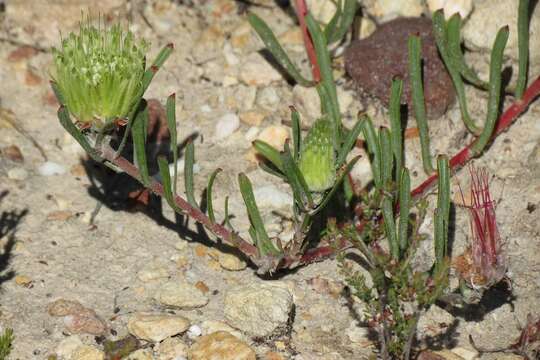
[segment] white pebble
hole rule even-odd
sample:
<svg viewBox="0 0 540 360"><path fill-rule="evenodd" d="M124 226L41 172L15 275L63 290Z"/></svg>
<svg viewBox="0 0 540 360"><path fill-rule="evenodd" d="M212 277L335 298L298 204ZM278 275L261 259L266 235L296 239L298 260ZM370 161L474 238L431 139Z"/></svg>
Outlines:
<svg viewBox="0 0 540 360"><path fill-rule="evenodd" d="M250 127L246 133L245 135L245 139L249 141L251 141L255 140L260 130L258 127Z"/></svg>
<svg viewBox="0 0 540 360"><path fill-rule="evenodd" d="M40 175L45 176L62 175L66 173L66 170L64 166L54 162L48 161L44 163L38 168L38 173L39 171Z"/></svg>
<svg viewBox="0 0 540 360"><path fill-rule="evenodd" d="M190 339L193 339L202 335L202 330L200 326L198 325L193 325L188 329L187 334Z"/></svg>
<svg viewBox="0 0 540 360"><path fill-rule="evenodd" d="M256 199L258 206L262 208L281 208L291 206L293 200L292 196L286 193L281 191L272 185L256 188L254 191L254 195Z"/></svg>
<svg viewBox="0 0 540 360"><path fill-rule="evenodd" d="M201 106L200 110L204 113L208 113L212 112L212 108L207 104L205 104Z"/></svg>
<svg viewBox="0 0 540 360"><path fill-rule="evenodd" d="M214 135L216 140L220 140L225 138L229 136L235 132L239 128L240 124L240 119L235 113L229 113L224 115L220 118L216 124L215 129L215 133Z"/></svg>
<svg viewBox="0 0 540 360"><path fill-rule="evenodd" d="M472 11L473 7L473 3L472 0L428 0L427 3L428 7L431 12L434 12L440 9L443 9L444 14L447 19L456 13L459 13L462 18L466 18Z"/></svg>

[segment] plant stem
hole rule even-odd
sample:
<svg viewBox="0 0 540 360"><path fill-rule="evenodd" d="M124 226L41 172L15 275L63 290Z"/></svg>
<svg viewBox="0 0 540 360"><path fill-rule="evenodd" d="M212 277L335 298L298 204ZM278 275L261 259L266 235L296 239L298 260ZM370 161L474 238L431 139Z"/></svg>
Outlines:
<svg viewBox="0 0 540 360"><path fill-rule="evenodd" d="M540 94L540 77L538 77L528 88L525 92L522 99L516 101L502 114L498 120L490 140L493 141L497 136L508 128L521 114L527 110L529 106ZM450 159L449 165L450 165L451 172L455 172L469 162L474 157L474 153L471 150L472 146L476 143L476 139L475 139ZM413 199L418 199L430 189L435 183L438 178L438 174L434 174L429 177L421 184L412 191L412 195Z"/></svg>
<svg viewBox="0 0 540 360"><path fill-rule="evenodd" d="M203 212L189 204L186 200L176 195L174 199L176 205L183 211L185 215L198 222L229 245L236 247L243 253L254 260L258 254L257 248L223 226L212 222ZM141 174L137 168L130 162L122 156L116 157L115 151L107 145L104 145L100 154L103 158L112 163L129 175L139 181L142 181ZM154 180L151 180L148 189L157 195L163 197L164 193L162 184Z"/></svg>
<svg viewBox="0 0 540 360"><path fill-rule="evenodd" d="M303 36L304 44L308 58L311 64L311 68L313 77L313 81L315 81L315 83L319 83L321 79L320 69L318 63L313 42L310 34L308 30L305 18L308 13L307 6L305 0L296 0L297 15L302 32Z"/></svg>

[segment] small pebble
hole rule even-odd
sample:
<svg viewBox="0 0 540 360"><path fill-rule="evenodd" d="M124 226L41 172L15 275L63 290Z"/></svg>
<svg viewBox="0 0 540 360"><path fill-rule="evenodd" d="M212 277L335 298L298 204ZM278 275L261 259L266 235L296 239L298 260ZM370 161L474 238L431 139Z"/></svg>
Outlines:
<svg viewBox="0 0 540 360"><path fill-rule="evenodd" d="M14 145L10 145L12 146L7 146L2 148L0 151L1 155L6 158L12 161L21 163L24 162L24 156L23 156L21 151L18 146Z"/></svg>
<svg viewBox="0 0 540 360"><path fill-rule="evenodd" d="M189 328L190 322L189 320L179 315L161 314L152 314L138 313L131 317L128 322L128 332L139 339L157 343L167 338L184 332Z"/></svg>
<svg viewBox="0 0 540 360"><path fill-rule="evenodd" d="M280 151L283 150L284 145L287 138L289 138L289 131L286 127L278 125L272 125L262 130L257 139L261 140L269 144Z"/></svg>
<svg viewBox="0 0 540 360"><path fill-rule="evenodd" d="M82 345L78 347L77 347L75 351L73 353L71 357L72 360L104 360L105 358L105 353L97 348L93 346L87 345Z"/></svg>
<svg viewBox="0 0 540 360"><path fill-rule="evenodd" d="M268 208L277 209L284 208L292 206L293 200L291 195L280 190L273 185L268 185L254 189L254 195L257 203L260 208Z"/></svg>
<svg viewBox="0 0 540 360"><path fill-rule="evenodd" d="M54 162L48 161L44 163L38 168L39 175L45 176L62 175L66 173L66 169L64 166Z"/></svg>
<svg viewBox="0 0 540 360"><path fill-rule="evenodd" d="M58 345L55 350L56 355L61 359L71 359L72 355L79 347L83 345L82 341L78 335L71 335L62 340Z"/></svg>
<svg viewBox="0 0 540 360"><path fill-rule="evenodd" d="M23 275L18 275L16 276L15 277L15 282L16 284L21 286L28 287L31 285L32 281L32 279L27 276Z"/></svg>
<svg viewBox="0 0 540 360"><path fill-rule="evenodd" d="M235 113L229 113L222 116L216 123L215 128L214 136L216 140L221 140L229 136L235 132L239 128L240 124L240 119Z"/></svg>
<svg viewBox="0 0 540 360"><path fill-rule="evenodd" d="M233 326L252 336L263 337L273 335L277 335L286 330L292 308L294 304L292 295L288 290L283 287L265 283L253 283L251 284L234 287L228 290L225 297L225 303L224 312L228 323Z"/></svg>
<svg viewBox="0 0 540 360"><path fill-rule="evenodd" d="M265 87L260 90L257 94L256 103L261 107L268 110L274 110L276 106L280 101L279 96L274 88L270 87Z"/></svg>
<svg viewBox="0 0 540 360"><path fill-rule="evenodd" d="M266 115L264 112L260 111L248 111L246 112L240 113L239 117L242 122L248 125L256 126L260 126Z"/></svg>
<svg viewBox="0 0 540 360"><path fill-rule="evenodd" d="M246 132L244 136L246 140L251 142L251 141L255 140L255 139L259 133L260 129L258 127L252 126L254 127L249 128L247 132Z"/></svg>
<svg viewBox="0 0 540 360"><path fill-rule="evenodd" d="M23 168L14 168L12 169L11 169L7 172L8 178L14 180L19 181L23 181L27 179L29 175L27 171Z"/></svg>
<svg viewBox="0 0 540 360"><path fill-rule="evenodd" d="M187 332L187 336L191 339L197 338L198 337L202 335L202 330L200 326L198 325L191 325Z"/></svg>
<svg viewBox="0 0 540 360"><path fill-rule="evenodd" d="M189 359L194 360L208 360L212 359L227 360L256 360L256 353L245 343L229 333L224 331L220 331L199 338L189 350Z"/></svg>
<svg viewBox="0 0 540 360"><path fill-rule="evenodd" d="M187 355L188 348L186 344L182 340L177 337L172 337L164 340L155 346L154 350L158 352L157 360L179 360L186 359Z"/></svg>
<svg viewBox="0 0 540 360"><path fill-rule="evenodd" d="M180 308L196 308L204 306L208 303L209 300L207 296L202 293L196 286L183 281L170 281L162 285L155 296L155 299L160 303L164 305Z"/></svg>
<svg viewBox="0 0 540 360"><path fill-rule="evenodd" d="M450 18L450 17L458 12L463 19L467 18L473 9L473 0L427 0L427 4L429 9L432 13L442 8L446 19Z"/></svg>

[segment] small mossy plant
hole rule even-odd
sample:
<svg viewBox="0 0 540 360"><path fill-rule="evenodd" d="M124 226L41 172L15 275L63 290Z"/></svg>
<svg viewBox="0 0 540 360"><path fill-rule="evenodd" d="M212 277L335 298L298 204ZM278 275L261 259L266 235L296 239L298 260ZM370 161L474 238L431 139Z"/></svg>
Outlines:
<svg viewBox="0 0 540 360"><path fill-rule="evenodd" d="M0 360L7 360L9 355L11 352L13 344L14 339L13 330L9 328L5 330L4 330L3 334L0 335Z"/></svg>
<svg viewBox="0 0 540 360"><path fill-rule="evenodd" d="M303 135L300 114L291 106L291 135L281 151L260 140L253 141L253 146L262 157L260 167L288 185L293 196L291 205L294 234L288 243L269 235L255 199L252 182L245 173L238 174L239 189L250 221L249 241L231 226L227 197L223 207L224 218L218 221L213 200L214 182L221 170L216 168L207 181L205 207L197 202L194 187L195 144L189 140L184 153L184 196L177 191L178 173L177 166L178 156L175 99L174 93L166 101L166 117L170 140L170 157L158 156L159 174L150 174L146 150L149 115L144 93L173 50L172 44L166 45L150 66L146 66L147 44L117 25L109 29L83 24L78 34L70 34L54 52L54 66L51 83L61 105L58 111L59 122L80 144L94 160L134 178L155 195L163 197L175 211L197 222L222 243L240 252L251 261L259 273L266 276L338 255L343 272L355 295L366 303L368 322L377 333L382 357L408 359L412 352L417 323L420 315L446 293L449 273L448 232L450 208L450 174L470 159L481 154L493 137L509 126L540 93L540 79L522 93L522 98L499 118L500 62L508 33L505 28L500 31L493 50L487 118L482 131L468 124L478 138L452 158L439 154L435 167L431 159L421 75L420 39L414 36L409 40L410 74L413 91L413 108L419 126L423 160L428 179L411 191L411 177L405 163L404 137L400 112L402 80L393 79L389 114L391 126L376 129L369 117L362 114L350 128L344 126L338 100L330 46L343 42L356 14L357 0L340 0L333 19L324 28L310 15L304 0L296 0L299 20L312 73L311 79L305 76L289 57L265 22L255 14L248 14L249 22L275 59L299 85L316 88L320 99L322 116ZM427 198L422 196L437 182L437 201L433 215L435 260L430 269L421 271L413 266L413 256L424 236L418 231L427 210ZM373 183L359 189L349 174L359 158L351 155L359 137L363 138L371 165ZM347 254L357 251L371 279L362 276L351 264ZM441 32L438 44L447 45L450 28L437 14L434 21ZM460 76L466 77L464 67L454 67L454 85L459 86ZM133 141L131 161L125 156L127 139ZM458 57L457 53L448 57L450 68ZM117 126L125 126L124 134L118 139Z"/></svg>

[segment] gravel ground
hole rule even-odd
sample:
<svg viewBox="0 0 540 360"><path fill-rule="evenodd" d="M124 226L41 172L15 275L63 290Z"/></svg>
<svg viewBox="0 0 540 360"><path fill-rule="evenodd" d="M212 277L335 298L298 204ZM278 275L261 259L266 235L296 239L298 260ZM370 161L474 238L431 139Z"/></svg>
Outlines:
<svg viewBox="0 0 540 360"><path fill-rule="evenodd" d="M289 117L289 105L295 105L310 122L318 110L310 92L290 85L256 52L263 46L250 30L245 17L245 3L228 0L170 1L8 0L1 16L0 55L0 149L0 235L0 328L13 328L16 337L10 359L44 359L53 354L66 359L100 359L103 339L122 339L130 333L145 340L135 321L141 313L153 313L158 339L137 353L140 359L204 359L216 330L228 332L220 337L226 359L361 359L373 356L376 347L366 328L357 325L362 304L344 296L342 278L335 260L327 260L267 280L259 278L251 267L222 247L217 250L191 224L186 228L177 222L172 211L158 203L149 210L127 197L137 187L122 177L114 177L89 161L56 120L57 107L48 83L51 60L50 47L58 44L58 34L77 29L81 9L98 9L106 21L128 21L131 29L151 42L151 57L166 43L175 43L175 50L146 95L163 102L174 91L177 95L177 115L180 140L198 132L196 190L199 195L215 167L224 169L215 185L219 217L225 196L229 196L235 227L245 234L248 225L235 178L241 170L249 175L264 204L263 215L273 235L286 234L288 225L270 211L277 208L286 213L290 195L286 186L258 169L249 143L262 132L279 143L283 138L282 120ZM458 360L478 357L468 341L469 335L485 347L508 346L518 337L528 314L540 315L540 231L537 208L540 203L540 124L540 107L536 103L474 163L487 168L497 206L498 225L506 246L513 295L496 290L478 307L456 311L435 307L426 314L418 336L436 349L451 349ZM303 57L302 40L290 11L264 0L249 8L265 18L305 73L309 65ZM356 94L352 82L344 74L342 58L336 61L340 100L346 125L360 109L368 112L378 125L387 122L386 110L374 99ZM433 153L456 153L467 141L456 104L442 118L430 122ZM461 254L470 236L466 211L457 208L453 255ZM418 138L407 139L407 164L413 171L413 186L422 180ZM486 93L467 88L471 114L479 120L485 116ZM469 60L483 75L487 70L483 53L471 53ZM49 306L56 300L67 301L68 313L56 314ZM100 201L104 201L93 225L88 225L93 211ZM5 149L13 145L20 149L23 158ZM461 183L467 183L467 171L456 174ZM254 295L252 303L239 305L239 300ZM486 359L504 358L500 355L481 355ZM365 161L359 173L368 173ZM251 318L240 311L249 307ZM271 315L259 312L272 307Z"/></svg>

